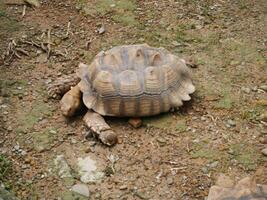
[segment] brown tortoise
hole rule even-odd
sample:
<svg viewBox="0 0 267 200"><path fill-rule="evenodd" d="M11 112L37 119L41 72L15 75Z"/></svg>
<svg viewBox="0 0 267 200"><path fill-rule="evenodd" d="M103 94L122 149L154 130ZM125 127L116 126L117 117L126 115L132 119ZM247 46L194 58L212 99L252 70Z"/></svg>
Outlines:
<svg viewBox="0 0 267 200"><path fill-rule="evenodd" d="M61 108L65 116L72 116L78 108L80 108L82 98L84 104L89 110L85 116L84 120L89 129L95 133L104 144L111 145L117 143L117 136L105 122L102 116L131 117L139 117L156 115L163 112L167 112L172 108L176 108L182 105L182 101L187 101L191 99L189 95L196 90L192 83L189 69L185 64L184 60L180 59L163 48L155 48L151 47L146 44L141 45L128 45L115 47L105 52L103 51L98 54L90 65L80 64L76 75L71 75L67 77L62 77L49 86L48 90L49 96L56 97L66 92L61 101Z"/></svg>

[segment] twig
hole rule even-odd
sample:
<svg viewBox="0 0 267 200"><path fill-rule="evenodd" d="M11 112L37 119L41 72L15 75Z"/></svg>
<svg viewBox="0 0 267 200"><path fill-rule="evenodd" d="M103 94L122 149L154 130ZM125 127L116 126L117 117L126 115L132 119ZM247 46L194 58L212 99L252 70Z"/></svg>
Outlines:
<svg viewBox="0 0 267 200"><path fill-rule="evenodd" d="M45 46L43 42L41 44L41 49L46 52L47 52L47 48Z"/></svg>
<svg viewBox="0 0 267 200"><path fill-rule="evenodd" d="M55 54L55 56L59 55L65 57L66 57L66 55L60 51L59 50L55 50L54 56Z"/></svg>
<svg viewBox="0 0 267 200"><path fill-rule="evenodd" d="M24 5L23 7L22 16L23 18L25 16L26 12L26 7L28 6Z"/></svg>
<svg viewBox="0 0 267 200"><path fill-rule="evenodd" d="M21 56L15 51L14 50L14 54L17 58L21 59Z"/></svg>
<svg viewBox="0 0 267 200"><path fill-rule="evenodd" d="M21 48L16 48L16 51L21 53L27 56L29 56L29 53L25 50Z"/></svg>
<svg viewBox="0 0 267 200"><path fill-rule="evenodd" d="M68 36L70 32L70 28L71 22L69 20L67 27L66 37L67 36Z"/></svg>
<svg viewBox="0 0 267 200"><path fill-rule="evenodd" d="M48 48L47 54L47 58L49 58L51 53L51 29L48 29L47 36L47 50Z"/></svg>

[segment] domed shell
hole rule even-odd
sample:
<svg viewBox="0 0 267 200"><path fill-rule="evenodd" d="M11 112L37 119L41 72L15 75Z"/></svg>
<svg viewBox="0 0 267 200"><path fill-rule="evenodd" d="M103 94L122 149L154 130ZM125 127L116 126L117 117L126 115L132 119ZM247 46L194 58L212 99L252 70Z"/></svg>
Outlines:
<svg viewBox="0 0 267 200"><path fill-rule="evenodd" d="M191 99L189 95L196 90L192 83L189 69L182 60L162 48L155 48L151 47L146 44L140 45L128 45L115 47L105 52L103 51L98 54L90 65L80 64L77 74L81 79L79 84L80 88L83 93L83 102L89 108L103 115L124 117L125 116L133 117L142 116L150 116L169 111L172 107L178 107L182 105L182 101L187 101Z"/></svg>

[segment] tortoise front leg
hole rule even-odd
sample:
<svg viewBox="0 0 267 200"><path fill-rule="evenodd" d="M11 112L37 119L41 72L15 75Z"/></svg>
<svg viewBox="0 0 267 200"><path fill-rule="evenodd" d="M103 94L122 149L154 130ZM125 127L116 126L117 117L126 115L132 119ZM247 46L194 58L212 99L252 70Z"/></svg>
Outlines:
<svg viewBox="0 0 267 200"><path fill-rule="evenodd" d="M76 111L80 109L82 104L81 97L81 93L80 89L78 85L72 87L63 97L60 101L61 109L64 116L69 117L73 116L74 115Z"/></svg>
<svg viewBox="0 0 267 200"><path fill-rule="evenodd" d="M112 131L110 127L105 121L103 117L99 114L89 110L86 114L83 119L89 129L98 136L99 139L105 144L109 146L111 146L117 143L118 139L117 136L114 131Z"/></svg>

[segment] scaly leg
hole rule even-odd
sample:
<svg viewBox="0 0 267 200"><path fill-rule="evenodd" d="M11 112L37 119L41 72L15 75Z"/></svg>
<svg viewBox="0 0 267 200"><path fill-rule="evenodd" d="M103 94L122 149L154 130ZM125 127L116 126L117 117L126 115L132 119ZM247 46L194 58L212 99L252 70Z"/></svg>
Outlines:
<svg viewBox="0 0 267 200"><path fill-rule="evenodd" d="M114 131L112 131L110 127L105 121L103 117L99 114L92 111L88 111L84 117L83 119L89 129L98 136L99 139L105 144L109 146L111 146L117 143L118 139L117 136Z"/></svg>
<svg viewBox="0 0 267 200"><path fill-rule="evenodd" d="M62 112L64 116L69 117L73 116L74 115L76 111L80 109L82 104L81 96L81 92L79 86L77 85L73 87L72 87L63 97L60 102Z"/></svg>
<svg viewBox="0 0 267 200"><path fill-rule="evenodd" d="M64 94L72 88L70 87L72 87L78 84L80 80L80 78L74 73L75 74L65 75L60 77L53 82L49 84L47 89L48 91L48 95L53 98L58 99L60 99L63 94Z"/></svg>

